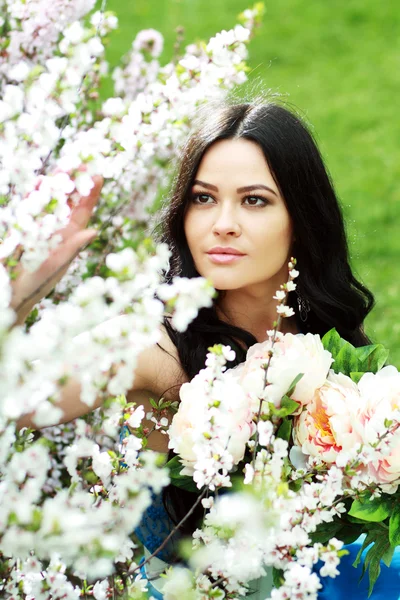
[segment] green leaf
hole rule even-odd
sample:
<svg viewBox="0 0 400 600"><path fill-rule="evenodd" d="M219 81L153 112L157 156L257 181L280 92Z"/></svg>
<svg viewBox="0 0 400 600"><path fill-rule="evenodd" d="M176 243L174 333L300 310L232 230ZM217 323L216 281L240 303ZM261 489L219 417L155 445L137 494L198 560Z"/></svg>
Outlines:
<svg viewBox="0 0 400 600"><path fill-rule="evenodd" d="M378 371L384 367L388 359L389 355L389 350L382 345L378 345L378 347L373 355L373 359L369 368L374 373Z"/></svg>
<svg viewBox="0 0 400 600"><path fill-rule="evenodd" d="M393 547L400 545L400 507L398 504L394 506L394 509L390 517L389 526L389 538L390 542Z"/></svg>
<svg viewBox="0 0 400 600"><path fill-rule="evenodd" d="M341 338L337 331L333 328L324 335L322 339L322 343L325 349L329 351L332 355L335 360L336 357L341 348L346 344L346 341Z"/></svg>
<svg viewBox="0 0 400 600"><path fill-rule="evenodd" d="M345 543L343 544L350 544L357 540L360 536L360 528L350 524L344 526L338 533L336 536L339 539Z"/></svg>
<svg viewBox="0 0 400 600"><path fill-rule="evenodd" d="M43 514L41 510L39 508L35 508L32 515L31 522L27 528L29 531L33 531L35 532L39 530L42 523L42 518Z"/></svg>
<svg viewBox="0 0 400 600"><path fill-rule="evenodd" d="M383 554L381 559L387 567L390 567L392 559L394 554L395 548L391 546L390 545L384 554Z"/></svg>
<svg viewBox="0 0 400 600"><path fill-rule="evenodd" d="M371 596L375 583L378 578L381 571L381 566L380 561L385 559L385 564L388 560L391 561L391 556L389 551L391 550L389 539L384 535L379 535L375 542L367 552L363 566L361 578L368 568L369 578L369 593L368 597Z"/></svg>
<svg viewBox="0 0 400 600"><path fill-rule="evenodd" d="M274 568L273 566L273 584L275 588L279 588L284 583L283 570Z"/></svg>
<svg viewBox="0 0 400 600"><path fill-rule="evenodd" d="M311 539L313 543L321 543L323 544L330 540L333 537L338 537L338 539L342 539L336 534L343 528L343 524L340 520L335 520L328 523L323 523L319 525L314 533L310 534Z"/></svg>
<svg viewBox="0 0 400 600"><path fill-rule="evenodd" d="M280 438L285 440L290 442L292 429L293 421L286 418L284 418L277 432L276 437Z"/></svg>
<svg viewBox="0 0 400 600"><path fill-rule="evenodd" d="M366 500L362 502L358 500L354 500L350 509L349 514L351 516L356 517L369 522L383 522L390 514L391 510L389 505L382 497L374 500Z"/></svg>
<svg viewBox="0 0 400 600"><path fill-rule="evenodd" d="M369 590L368 597L370 597L372 593L375 583L379 576L381 571L380 559L373 554L368 564L366 562L369 572ZM367 555L370 555L373 551L376 545L375 545L368 551Z"/></svg>
<svg viewBox="0 0 400 600"><path fill-rule="evenodd" d="M248 488L249 487L244 484L243 473L232 473L230 477L232 486L229 488L230 492L241 492L248 489Z"/></svg>
<svg viewBox="0 0 400 600"><path fill-rule="evenodd" d="M304 373L299 373L295 378L291 384L288 391L287 391L286 395L289 397L292 395L298 382L301 380L304 375Z"/></svg>
<svg viewBox="0 0 400 600"><path fill-rule="evenodd" d="M358 383L363 375L364 375L364 372L351 372L350 375L350 377L354 383L355 382L357 385Z"/></svg>
<svg viewBox="0 0 400 600"><path fill-rule="evenodd" d="M158 405L156 401L153 398L149 398L149 401L152 407L152 408L157 409L158 409Z"/></svg>
<svg viewBox="0 0 400 600"><path fill-rule="evenodd" d="M302 488L303 484L301 479L297 479L299 480L289 482L289 489L292 491L297 492Z"/></svg>
<svg viewBox="0 0 400 600"><path fill-rule="evenodd" d="M387 360L389 355L389 351L384 346L380 344L370 345L358 348L357 349L357 356L360 363L360 371L367 372L369 371L375 373L381 369L385 364Z"/></svg>
<svg viewBox="0 0 400 600"><path fill-rule="evenodd" d="M375 527L370 529L367 533L362 545L360 548L355 560L353 563L353 567L357 568L360 563L362 554L367 547L373 543L378 539L381 532ZM360 579L363 577L364 571L363 571L362 575Z"/></svg>
<svg viewBox="0 0 400 600"><path fill-rule="evenodd" d="M369 359L369 358L373 353L377 347L376 343L370 345L362 346L356 349L358 359L363 366L364 363L368 363ZM362 369L366 371L370 369Z"/></svg>
<svg viewBox="0 0 400 600"><path fill-rule="evenodd" d="M365 525L368 523L363 519L362 519L355 517L352 516L347 513L346 516L346 520L350 522L350 523L357 524Z"/></svg>
<svg viewBox="0 0 400 600"><path fill-rule="evenodd" d="M186 475L181 475L181 471L183 467L178 456L174 456L171 460L168 461L166 465L169 469L169 473L172 485L181 489L187 490L187 491L199 493L199 490L191 477Z"/></svg>
<svg viewBox="0 0 400 600"><path fill-rule="evenodd" d="M360 537L360 527L348 523L336 517L334 520L328 523L323 523L319 525L314 533L310 534L313 543L318 542L324 544L328 542L334 536L348 545Z"/></svg>
<svg viewBox="0 0 400 600"><path fill-rule="evenodd" d="M356 350L354 346L347 342L346 342L344 346L341 348L336 357L332 367L336 373L342 372L346 375L350 376L350 372L359 372L359 359L358 361Z"/></svg>
<svg viewBox="0 0 400 600"><path fill-rule="evenodd" d="M277 416L282 418L290 415L299 409L299 403L293 400L285 395L282 399L280 408L272 410L272 413Z"/></svg>

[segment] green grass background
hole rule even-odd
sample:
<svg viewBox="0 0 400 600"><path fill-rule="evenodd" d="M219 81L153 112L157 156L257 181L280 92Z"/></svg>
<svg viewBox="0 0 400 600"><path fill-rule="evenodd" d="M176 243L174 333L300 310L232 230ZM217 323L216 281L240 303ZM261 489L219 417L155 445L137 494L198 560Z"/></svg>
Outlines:
<svg viewBox="0 0 400 600"><path fill-rule="evenodd" d="M400 173L400 9L397 0L265 0L266 12L262 24L250 46L251 81L262 80L267 87L282 94L301 111L314 131L333 179L345 213L352 264L357 275L376 295L376 306L366 323L366 330L373 340L387 345L391 350L390 361L400 368L400 326L398 304L400 289L400 201L399 179ZM185 43L208 38L221 29L228 29L236 23L236 15L252 4L241 0L108 0L107 9L114 10L119 18L120 28L113 33L108 51L108 58L112 66L118 64L121 55L128 50L136 33L143 28L156 28L165 36L165 48L162 59L166 61L171 57L177 25L185 28Z"/></svg>

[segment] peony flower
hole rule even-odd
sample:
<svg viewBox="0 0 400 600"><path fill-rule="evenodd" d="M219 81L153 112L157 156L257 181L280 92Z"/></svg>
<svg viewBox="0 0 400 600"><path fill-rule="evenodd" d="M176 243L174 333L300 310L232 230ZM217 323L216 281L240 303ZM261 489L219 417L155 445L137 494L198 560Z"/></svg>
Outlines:
<svg viewBox="0 0 400 600"><path fill-rule="evenodd" d="M252 413L248 399L229 371L225 373L223 379L214 381L211 392L208 388L209 384L207 380L208 370L204 368L191 382L182 384L180 391L180 403L178 412L174 416L169 431L169 447L179 454L185 467L192 465L202 457L201 447L212 437L224 447L231 456L235 465L244 457L247 442L254 432L254 426L252 420ZM210 431L210 417L213 418L214 425L212 433Z"/></svg>
<svg viewBox="0 0 400 600"><path fill-rule="evenodd" d="M199 434L199 430L207 430L207 416L206 412L207 408L204 402L204 393L203 388L195 384L200 382L200 373L189 383L185 383L181 386L179 410L173 417L169 430L169 447L182 457L185 461L193 462L197 459L193 447L195 442Z"/></svg>
<svg viewBox="0 0 400 600"><path fill-rule="evenodd" d="M251 346L247 354L246 362L235 369L235 375L251 399L253 411L258 411L259 399L263 398L279 406L281 399L288 391L293 381L300 372L304 375L297 384L291 397L302 405L306 405L313 397L316 390L324 384L333 360L331 353L324 349L319 335L308 334L289 334L279 336L274 346L272 359L268 369L267 378L269 384L265 390L265 371L262 367L268 363L268 354L271 349L271 340Z"/></svg>
<svg viewBox="0 0 400 600"><path fill-rule="evenodd" d="M358 384L363 401L357 414L359 425L359 431L365 443L376 444L381 436L385 434L388 428L387 421L394 420L400 420L400 374L394 366L386 366L377 373L365 373ZM376 449L382 452L382 457L373 461L368 465L369 473L377 483L391 483L400 478L400 428L394 434L387 436L386 444L381 442Z"/></svg>
<svg viewBox="0 0 400 600"><path fill-rule="evenodd" d="M293 432L295 444L301 447L304 454L319 458L327 463L334 463L340 452L350 450L363 441L358 431L357 410L361 405L362 401L357 385L348 377L342 374L337 375L331 371L327 381L320 388L316 390L312 399L304 408L302 413L295 419Z"/></svg>

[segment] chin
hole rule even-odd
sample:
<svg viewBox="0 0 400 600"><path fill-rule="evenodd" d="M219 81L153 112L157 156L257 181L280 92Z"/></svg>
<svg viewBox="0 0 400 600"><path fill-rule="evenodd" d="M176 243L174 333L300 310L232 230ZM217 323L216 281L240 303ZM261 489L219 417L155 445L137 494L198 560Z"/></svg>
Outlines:
<svg viewBox="0 0 400 600"><path fill-rule="evenodd" d="M240 288L243 287L237 279L233 281L228 281L219 279L215 279L209 278L210 279L213 286L217 291L224 291L235 290Z"/></svg>
<svg viewBox="0 0 400 600"><path fill-rule="evenodd" d="M223 291L234 290L242 287L245 283L240 276L236 272L236 276L233 271L231 273L227 272L223 273L221 268L219 266L215 269L203 268L199 268L196 264L196 269L199 275L209 280L213 286L217 291Z"/></svg>

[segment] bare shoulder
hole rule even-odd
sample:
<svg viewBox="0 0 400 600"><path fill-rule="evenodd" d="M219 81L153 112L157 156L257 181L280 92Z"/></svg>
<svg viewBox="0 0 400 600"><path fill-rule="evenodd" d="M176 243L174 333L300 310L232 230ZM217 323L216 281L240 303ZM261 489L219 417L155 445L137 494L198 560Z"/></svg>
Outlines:
<svg viewBox="0 0 400 600"><path fill-rule="evenodd" d="M150 401L150 397L157 401L162 397L167 400L174 401L179 400L179 392L181 385L188 380L180 363L177 349L162 326L160 343L149 348L140 354L135 372L134 387L127 393L127 400L143 406L146 414L153 411ZM162 435L161 431L154 430L153 423L145 418L142 425L152 431L148 438L149 447L154 451L168 453L168 435ZM166 416L171 423L172 414L168 409Z"/></svg>
<svg viewBox="0 0 400 600"><path fill-rule="evenodd" d="M127 394L127 400L143 406L146 414L153 411L150 401L150 397L157 401L162 397L167 400L175 401L179 399L179 391L182 384L188 380L182 368L176 348L164 327L161 327L161 341L156 345L149 348L140 354L138 359L133 387ZM168 453L168 435L162 435L161 431L154 430L153 423L144 418L142 425L152 431L148 438L148 443L150 448L158 452ZM168 409L166 416L170 422L173 415Z"/></svg>
<svg viewBox="0 0 400 600"><path fill-rule="evenodd" d="M186 375L181 365L176 347L171 340L164 326L161 326L161 338L159 343L143 351L139 356L135 373L135 378L133 390L146 390L160 397L162 396L174 398L178 396L179 392L179 387L188 380Z"/></svg>
<svg viewBox="0 0 400 600"><path fill-rule="evenodd" d="M177 397L179 393L179 388L187 379L180 362L177 350L167 332L165 327L161 325L160 330L161 334L161 338L158 344L153 345L140 353L137 360L133 385L129 393L146 391L151 393L154 397L168 396L167 391L171 390L172 394ZM124 325L125 315L120 315L109 320L95 327L97 332L107 331L110 326L116 326L120 327Z"/></svg>

